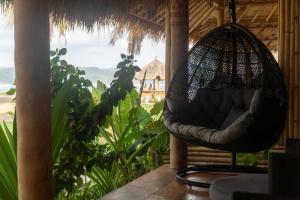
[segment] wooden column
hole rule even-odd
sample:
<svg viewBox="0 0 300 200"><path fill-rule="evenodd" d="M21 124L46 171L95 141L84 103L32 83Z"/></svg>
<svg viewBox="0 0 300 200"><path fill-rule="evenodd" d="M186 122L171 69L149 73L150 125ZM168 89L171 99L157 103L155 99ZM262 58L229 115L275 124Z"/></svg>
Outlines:
<svg viewBox="0 0 300 200"><path fill-rule="evenodd" d="M17 95L16 100L18 139L17 149L18 159L18 191L20 200L49 200L53 199L52 190L52 174L51 151L51 116L50 103L51 99L50 86L49 46L49 25L48 0L14 0L15 50L16 84Z"/></svg>
<svg viewBox="0 0 300 200"><path fill-rule="evenodd" d="M184 65L184 61L186 57L188 52L189 34L189 26L188 22L189 18L188 9L188 0L171 0L170 18L171 30L171 62L170 66L171 76L172 77L178 69ZM171 135L170 142L170 162L171 168L179 169L185 167L187 163L187 144L186 142L175 137Z"/></svg>
<svg viewBox="0 0 300 200"><path fill-rule="evenodd" d="M171 35L170 18L170 3L168 2L166 7L165 20L165 40L166 38L165 45L165 91L167 92L169 86L170 78L170 71L171 53Z"/></svg>
<svg viewBox="0 0 300 200"><path fill-rule="evenodd" d="M299 95L300 91L299 86L299 69L300 65L299 54L300 49L299 44L299 15L300 5L299 0L279 0L279 5L279 63L284 74L286 85L288 86L289 100L289 104L287 126L285 132L284 139L289 138L300 138L299 129L300 129L299 116L300 111L299 104Z"/></svg>

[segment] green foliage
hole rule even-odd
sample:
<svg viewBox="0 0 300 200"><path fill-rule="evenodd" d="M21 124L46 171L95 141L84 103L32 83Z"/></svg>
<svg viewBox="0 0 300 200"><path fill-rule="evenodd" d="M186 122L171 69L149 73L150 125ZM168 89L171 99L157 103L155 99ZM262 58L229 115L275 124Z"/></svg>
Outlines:
<svg viewBox="0 0 300 200"><path fill-rule="evenodd" d="M99 128L101 133L100 138L102 138L107 142L109 151L112 155L113 159L118 161L118 163L124 174L128 174L125 177L126 183L156 166L160 164L158 157L161 150L167 146L167 137L166 130L162 123L161 117L162 113L157 110L163 102L157 103L149 113L140 105L138 93L133 89L130 94L129 92L125 99L119 102L117 106L115 107L111 116L107 117L105 125Z"/></svg>
<svg viewBox="0 0 300 200"><path fill-rule="evenodd" d="M113 161L112 165L110 170L106 169L100 169L102 168L96 166L92 168L91 172L87 173L87 175L93 182L92 187L94 187L99 193L98 195L102 196L111 191L117 189L120 185L124 184L124 175L120 169L116 161Z"/></svg>
<svg viewBox="0 0 300 200"><path fill-rule="evenodd" d="M162 114L163 102L157 102L150 111L146 111L140 104L140 97L136 90L132 90L123 100L119 101L117 105L113 108L112 114L106 117L105 123L100 127L100 134L92 144L98 147L98 154L99 162L94 165L90 171L86 171L84 175L90 177L89 181L83 180L74 184L72 192L63 195L65 199L96 199L111 191L132 180L150 170L160 165L162 160L162 151L166 150L168 142L168 135L162 121ZM94 89L103 91L100 86Z"/></svg>
<svg viewBox="0 0 300 200"><path fill-rule="evenodd" d="M136 71L140 70L134 63L134 56L121 55L122 61L118 64L114 79L108 89L100 80L95 88L90 81L84 78L84 71L69 64L61 57L67 53L66 49L55 50L51 52L51 63L52 112L53 150L52 154L54 165L54 171L56 199L96 199L110 191L115 189L160 164L161 160L161 152L166 149L168 138L161 119L163 102L157 102L150 111L146 111L140 104L140 97L134 88L132 81ZM16 152L17 130L15 121L11 132L6 125L0 126L0 199L17 199L17 171Z"/></svg>
<svg viewBox="0 0 300 200"><path fill-rule="evenodd" d="M0 125L0 199L8 199L12 200L17 199L18 194L17 191L17 163L16 156L17 152L16 148L17 144L17 131L15 118L13 124L11 124L11 128L8 128L5 122L3 124L3 129ZM52 102L52 120L53 148L52 157L54 161L57 161L59 154L67 136L66 127L67 118L66 120L67 107L70 97L70 93L72 84L72 80L65 83Z"/></svg>
<svg viewBox="0 0 300 200"><path fill-rule="evenodd" d="M0 199L5 199L16 200L18 199L17 192L17 171L16 144L14 139L13 134L7 127L5 123L3 123L3 126L0 126Z"/></svg>
<svg viewBox="0 0 300 200"><path fill-rule="evenodd" d="M104 160L103 155L99 155L99 147L93 143L95 139L99 134L99 126L103 125L106 116L111 114L113 110L113 106L117 105L119 101L125 97L127 93L134 88L132 81L136 72L139 68L133 65L133 56L122 56L123 61L118 64L118 71L115 72L114 79L109 88L105 89L104 85L99 83L98 82L97 91L96 88L92 89L93 93L97 95L94 99L90 89L92 85L91 82L83 77L84 72L69 65L65 60L61 60L61 51L56 49L56 52L52 52L53 58L51 59L52 69L52 82L53 94L56 94L57 92L67 80L72 79L73 81L71 98L69 102L68 123L69 131L67 139L60 153L59 159L57 163L54 167L54 171L56 194L63 190L71 193L74 184L81 181L82 179L81 175L85 173L85 171L90 171L93 166Z"/></svg>
<svg viewBox="0 0 300 200"><path fill-rule="evenodd" d="M241 165L252 166L257 166L259 162L264 160L267 161L268 159L269 152L270 151L266 150L264 152L260 154L261 153L238 153L237 156L237 164Z"/></svg>

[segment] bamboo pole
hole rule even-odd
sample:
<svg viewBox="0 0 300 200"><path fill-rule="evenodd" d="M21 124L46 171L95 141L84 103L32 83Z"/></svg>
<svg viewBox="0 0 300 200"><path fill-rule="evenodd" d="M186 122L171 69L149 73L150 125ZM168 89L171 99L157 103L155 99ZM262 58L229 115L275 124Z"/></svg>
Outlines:
<svg viewBox="0 0 300 200"><path fill-rule="evenodd" d="M298 80L296 84L297 84L298 88L298 110L296 110L298 113L298 137L296 138L300 138L300 132L299 134L300 126L299 118L300 108L300 101L299 103L300 97L300 77L299 79L300 75L300 43L299 45L300 41L300 4L299 0L297 0L296 7L296 23L295 27L296 41L296 53L295 60L296 58L295 65L298 71L298 76L297 74L294 76L298 77L295 79Z"/></svg>
<svg viewBox="0 0 300 200"><path fill-rule="evenodd" d="M299 74L299 58L298 60L299 54L299 30L298 26L299 14L299 0L294 0L294 22L293 20L294 26L294 58L293 56L294 64L294 75L293 73L294 79L294 136L295 138L299 138Z"/></svg>
<svg viewBox="0 0 300 200"><path fill-rule="evenodd" d="M284 50L283 48L284 54L284 67L285 79L287 83L288 87L289 98L288 109L288 117L287 136L290 137L291 137L293 131L292 126L292 119L291 115L292 109L290 95L289 75L290 73L290 58L289 60L290 54L290 18L291 0L285 0L285 8L284 15L285 25L285 29L284 36L285 34Z"/></svg>
<svg viewBox="0 0 300 200"><path fill-rule="evenodd" d="M50 104L51 98L50 87L49 44L49 24L48 1L32 0L14 0L15 50L16 84L17 95L16 100L17 125L18 133L17 156L18 154L18 191L20 200L49 200L53 199L52 190L52 174L51 151L51 108Z"/></svg>
<svg viewBox="0 0 300 200"><path fill-rule="evenodd" d="M182 66L187 55L188 49L189 24L188 9L188 1L184 0L171 0L170 20L171 30L171 44L172 42L171 49L171 78L178 69ZM187 161L187 146L186 142L171 135L170 140L170 167L173 168L178 169L186 167Z"/></svg>
<svg viewBox="0 0 300 200"><path fill-rule="evenodd" d="M284 0L281 0L277 3L279 3L279 12L278 16L279 26L278 36L279 40L279 48L278 46L279 53L278 58L280 67L282 71L284 76L284 80L286 81L285 67L284 51L285 43L285 5ZM284 144L288 130L288 129L287 125L286 127L281 138L279 143L282 144ZM287 122L286 124L288 124Z"/></svg>
<svg viewBox="0 0 300 200"><path fill-rule="evenodd" d="M290 38L289 51L290 51L289 58L289 127L290 125L289 132L289 137L291 138L295 138L294 121L294 76L295 67L294 65L295 39L294 21L295 15L295 0L290 0L290 13L289 11L290 16L290 20L289 24L290 28L289 36Z"/></svg>

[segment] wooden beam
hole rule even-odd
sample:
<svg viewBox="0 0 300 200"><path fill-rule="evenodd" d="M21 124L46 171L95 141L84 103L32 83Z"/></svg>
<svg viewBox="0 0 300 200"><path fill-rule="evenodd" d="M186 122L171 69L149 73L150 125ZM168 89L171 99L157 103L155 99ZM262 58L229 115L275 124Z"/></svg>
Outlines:
<svg viewBox="0 0 300 200"><path fill-rule="evenodd" d="M16 89L16 105L18 138L17 150L18 160L18 192L20 200L49 200L53 199L52 188L52 173L51 150L51 107L50 103L51 99L50 78L49 51L50 47L49 42L49 24L48 1L32 0L14 0L14 7L15 46Z"/></svg>
<svg viewBox="0 0 300 200"><path fill-rule="evenodd" d="M188 1L184 0L171 0L171 10L170 14L171 32L171 77L173 77L176 71L181 68L183 63L186 58L188 52L189 36L189 28L188 5ZM187 166L187 143L184 141L175 137L175 136L171 135L170 140L170 160L171 168L179 169ZM185 76L187 74L181 74Z"/></svg>
<svg viewBox="0 0 300 200"><path fill-rule="evenodd" d="M258 9L256 12L256 14L252 17L251 22L251 23L255 23L254 22L260 14L261 10L262 9Z"/></svg>
<svg viewBox="0 0 300 200"><path fill-rule="evenodd" d="M236 1L236 6L243 6L247 5L252 6L263 6L261 5L269 6L277 4L277 0L269 1L262 0L260 1L243 1L245 2ZM212 0L214 3L219 4L221 5L223 2L223 0ZM228 6L228 1L225 1L225 2L224 6Z"/></svg>
<svg viewBox="0 0 300 200"><path fill-rule="evenodd" d="M218 5L216 8L217 14L217 26L220 26L224 24L224 7L222 5Z"/></svg>
<svg viewBox="0 0 300 200"><path fill-rule="evenodd" d="M278 8L278 5L275 5L267 17L265 21L268 22L272 16Z"/></svg>
<svg viewBox="0 0 300 200"><path fill-rule="evenodd" d="M189 32L190 33L194 32L198 27L204 23L204 21L208 21L207 20L210 15L215 9L215 7L213 6L209 8L197 21L197 22L190 27Z"/></svg>
<svg viewBox="0 0 300 200"><path fill-rule="evenodd" d="M193 24L197 23L198 19L202 16L203 16L203 15L209 7L208 4L208 3L206 0L204 3L200 5L196 11L189 16L189 20L190 26L193 26Z"/></svg>
<svg viewBox="0 0 300 200"><path fill-rule="evenodd" d="M240 21L247 12L247 6L244 6L242 10L238 16L237 17L237 23L241 22Z"/></svg>

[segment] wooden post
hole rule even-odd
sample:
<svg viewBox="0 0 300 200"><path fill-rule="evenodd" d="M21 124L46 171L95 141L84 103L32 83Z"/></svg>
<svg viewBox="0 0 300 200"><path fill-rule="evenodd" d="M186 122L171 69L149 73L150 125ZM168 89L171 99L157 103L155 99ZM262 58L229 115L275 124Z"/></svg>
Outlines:
<svg viewBox="0 0 300 200"><path fill-rule="evenodd" d="M167 92L169 86L170 80L170 71L171 53L171 35L170 18L170 3L168 2L167 4L165 16L165 39L166 37L165 46L165 91Z"/></svg>
<svg viewBox="0 0 300 200"><path fill-rule="evenodd" d="M189 33L188 0L171 0L170 20L171 28L171 63L170 67L171 71L171 78L179 68L183 67L184 61L188 53ZM187 144L186 142L175 137L171 135L170 142L170 162L171 168L179 169L185 167L187 163Z"/></svg>
<svg viewBox="0 0 300 200"><path fill-rule="evenodd" d="M53 200L52 183L51 140L51 113L50 104L51 100L50 79L49 52L49 24L48 1L34 0L14 0L14 7L15 46L16 89L17 91L16 104L18 138L17 150L18 158L18 191L20 200Z"/></svg>

